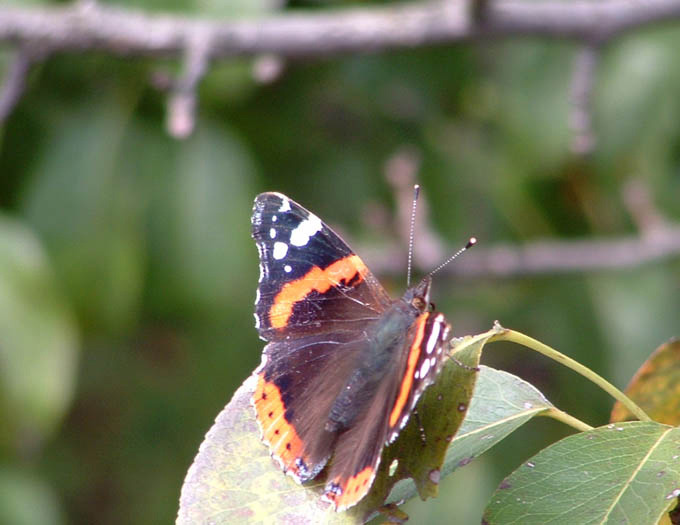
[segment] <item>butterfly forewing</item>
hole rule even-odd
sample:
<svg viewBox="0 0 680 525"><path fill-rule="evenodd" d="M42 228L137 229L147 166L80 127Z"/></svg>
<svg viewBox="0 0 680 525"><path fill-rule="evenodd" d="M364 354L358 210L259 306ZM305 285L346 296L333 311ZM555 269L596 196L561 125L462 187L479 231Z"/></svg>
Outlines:
<svg viewBox="0 0 680 525"><path fill-rule="evenodd" d="M359 257L348 247L346 243L316 216L285 196L277 193L263 193L256 198L252 218L252 231L260 256L260 273L255 314L257 327L261 337L267 341L304 336L309 334L339 330L356 330L366 322L378 317L391 302L388 295Z"/></svg>

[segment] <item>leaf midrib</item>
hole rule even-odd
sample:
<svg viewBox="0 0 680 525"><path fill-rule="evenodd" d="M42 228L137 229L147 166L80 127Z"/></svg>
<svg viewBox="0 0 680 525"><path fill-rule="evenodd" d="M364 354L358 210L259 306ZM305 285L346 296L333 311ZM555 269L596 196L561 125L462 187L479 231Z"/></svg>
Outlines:
<svg viewBox="0 0 680 525"><path fill-rule="evenodd" d="M652 454L662 442L667 434L671 432L674 428L670 427L664 433L660 435L655 444L650 448L648 452L640 461L635 469L633 470L626 483L624 483L617 497L612 502L612 503L604 514L603 519L600 523L605 523L606 519L608 519L613 509L620 500L625 492L630 486L632 481L642 468Z"/></svg>

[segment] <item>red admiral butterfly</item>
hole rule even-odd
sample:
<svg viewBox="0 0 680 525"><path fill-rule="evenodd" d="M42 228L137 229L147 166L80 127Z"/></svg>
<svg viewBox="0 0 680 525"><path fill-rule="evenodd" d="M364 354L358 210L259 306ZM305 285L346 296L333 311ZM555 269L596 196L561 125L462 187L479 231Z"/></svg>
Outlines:
<svg viewBox="0 0 680 525"><path fill-rule="evenodd" d="M252 233L259 251L260 275L255 306L256 326L261 338L267 342L257 374L257 384L252 398L263 440L284 471L301 484L315 478L330 460L323 497L339 511L355 505L368 493L376 473L384 446L394 441L407 422L419 397L436 376L446 358L445 346L451 327L442 314L431 310L429 297L432 278L428 276L397 300L392 300L363 262L342 239L316 216L282 194L262 193L255 200L252 219Z"/></svg>

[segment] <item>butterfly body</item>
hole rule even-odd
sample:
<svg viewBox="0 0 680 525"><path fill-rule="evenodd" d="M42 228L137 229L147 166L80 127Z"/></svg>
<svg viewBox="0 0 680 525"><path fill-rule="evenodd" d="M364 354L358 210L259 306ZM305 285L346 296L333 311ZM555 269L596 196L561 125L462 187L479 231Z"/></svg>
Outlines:
<svg viewBox="0 0 680 525"><path fill-rule="evenodd" d="M430 279L426 278L396 300L392 300L364 263L343 240L318 218L287 197L277 193L263 193L256 198L253 213L253 233L260 255L260 277L255 311L256 325L261 336L267 343L257 375L253 403L264 441L284 471L300 483L313 479L328 465L327 483L322 496L340 511L355 504L369 491L378 466L383 447L394 440L406 423L420 395L434 379L446 357L444 349L450 329L443 315L430 310Z"/></svg>

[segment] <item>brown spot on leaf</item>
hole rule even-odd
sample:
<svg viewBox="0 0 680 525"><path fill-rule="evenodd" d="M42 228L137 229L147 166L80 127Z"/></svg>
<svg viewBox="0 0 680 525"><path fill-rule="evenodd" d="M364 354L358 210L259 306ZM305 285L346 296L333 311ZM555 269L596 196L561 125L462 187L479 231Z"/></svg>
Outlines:
<svg viewBox="0 0 680 525"><path fill-rule="evenodd" d="M511 488L511 484L505 478L500 484L498 488L501 490L505 490Z"/></svg>

